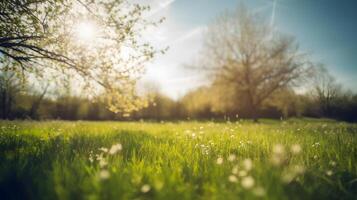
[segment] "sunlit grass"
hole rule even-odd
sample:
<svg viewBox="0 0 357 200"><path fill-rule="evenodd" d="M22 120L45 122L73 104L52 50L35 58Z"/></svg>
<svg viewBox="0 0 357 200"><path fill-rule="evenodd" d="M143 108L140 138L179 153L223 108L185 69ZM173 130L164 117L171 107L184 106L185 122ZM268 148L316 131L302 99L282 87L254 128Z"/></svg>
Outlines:
<svg viewBox="0 0 357 200"><path fill-rule="evenodd" d="M15 195L19 198L49 199L54 198L67 199L217 199L354 199L357 194L357 125L328 121L297 120L283 121L264 120L258 124L245 121L237 123L190 122L166 123L134 122L4 122L0 122L0 188L3 195Z"/></svg>

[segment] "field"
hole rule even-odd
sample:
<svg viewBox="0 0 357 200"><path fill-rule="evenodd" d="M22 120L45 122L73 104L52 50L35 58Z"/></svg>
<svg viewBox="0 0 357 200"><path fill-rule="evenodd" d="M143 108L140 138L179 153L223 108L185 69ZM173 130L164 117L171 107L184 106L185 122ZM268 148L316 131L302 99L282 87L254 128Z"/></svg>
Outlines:
<svg viewBox="0 0 357 200"><path fill-rule="evenodd" d="M280 121L264 120L257 124L247 121L214 123L210 122L166 122L162 123L140 122L64 122L60 121L38 122L28 122L4 121L0 122L0 199L175 199L179 200L186 199L357 199L357 125L325 120L303 120Z"/></svg>

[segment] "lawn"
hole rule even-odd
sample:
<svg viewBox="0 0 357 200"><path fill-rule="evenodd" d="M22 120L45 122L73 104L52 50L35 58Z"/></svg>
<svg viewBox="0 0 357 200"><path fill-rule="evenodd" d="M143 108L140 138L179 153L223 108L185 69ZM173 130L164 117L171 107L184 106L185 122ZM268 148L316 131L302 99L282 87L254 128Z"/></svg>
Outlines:
<svg viewBox="0 0 357 200"><path fill-rule="evenodd" d="M285 121L262 120L259 124L247 121L231 122L165 122L161 123L143 122L74 122L52 121L47 122L7 121L0 122L0 199L163 199L167 200L198 199L357 199L357 125L326 120L298 119Z"/></svg>

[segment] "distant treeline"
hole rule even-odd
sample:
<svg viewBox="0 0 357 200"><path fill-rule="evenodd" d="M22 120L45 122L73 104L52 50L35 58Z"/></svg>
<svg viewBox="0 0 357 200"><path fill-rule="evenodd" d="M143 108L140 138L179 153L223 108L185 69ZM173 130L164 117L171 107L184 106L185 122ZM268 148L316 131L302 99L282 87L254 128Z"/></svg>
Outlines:
<svg viewBox="0 0 357 200"><path fill-rule="evenodd" d="M227 100L223 100L227 97L226 91L220 91L213 86L207 87L202 87L190 92L178 100L174 100L155 91L153 100L148 107L124 117L121 113L116 114L108 110L105 104L90 100L86 98L67 95L63 95L56 98L45 98L45 91L41 93L30 93L15 87L10 87L3 84L1 88L0 99L0 115L1 119L30 119L41 120L50 119L73 120L156 120L185 120L189 119L204 120L235 120L243 118L250 118L250 110L238 101L235 102ZM286 89L275 93L272 97L268 99L258 111L258 118L274 118L278 119L292 117L314 117L318 118L322 117L348 121L357 121L357 95L350 92L337 92L333 95L327 96L317 93L308 93L303 95L297 94L291 90Z"/></svg>

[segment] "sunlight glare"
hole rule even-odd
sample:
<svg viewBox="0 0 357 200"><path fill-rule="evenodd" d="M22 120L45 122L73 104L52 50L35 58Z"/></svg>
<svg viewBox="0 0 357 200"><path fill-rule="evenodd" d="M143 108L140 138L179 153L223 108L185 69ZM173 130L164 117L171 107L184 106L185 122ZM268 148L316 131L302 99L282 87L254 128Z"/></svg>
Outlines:
<svg viewBox="0 0 357 200"><path fill-rule="evenodd" d="M78 39L85 41L93 40L95 38L96 34L96 28L94 24L90 22L80 22L76 27L76 35Z"/></svg>

